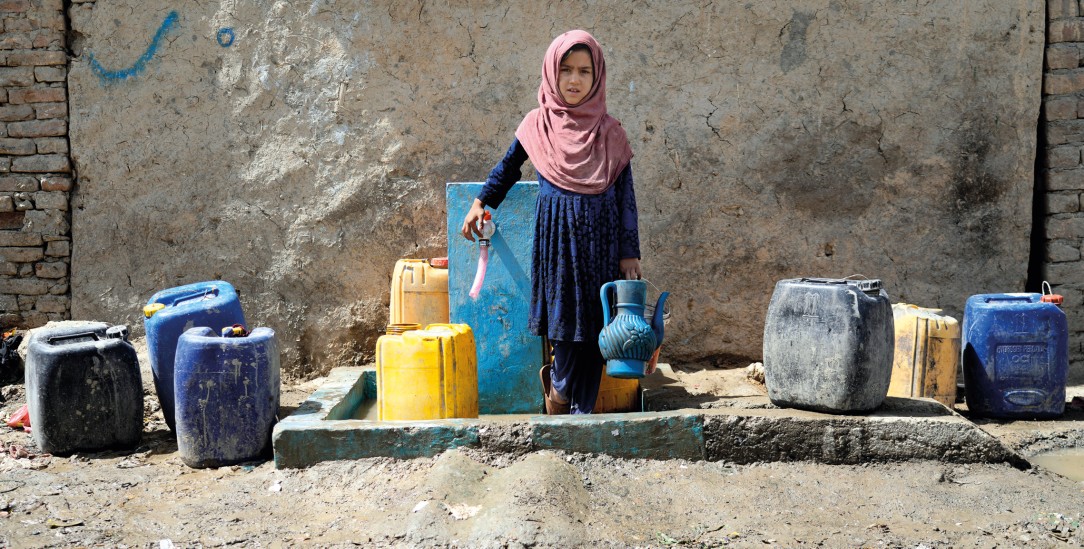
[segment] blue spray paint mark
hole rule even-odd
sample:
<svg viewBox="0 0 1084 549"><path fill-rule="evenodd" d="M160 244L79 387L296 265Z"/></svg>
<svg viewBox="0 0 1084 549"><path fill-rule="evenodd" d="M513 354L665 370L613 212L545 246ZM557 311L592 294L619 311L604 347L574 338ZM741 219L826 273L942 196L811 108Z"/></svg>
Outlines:
<svg viewBox="0 0 1084 549"><path fill-rule="evenodd" d="M224 27L219 29L216 35L216 39L219 45L225 48L231 47L235 39L235 34L232 28L228 27Z"/></svg>
<svg viewBox="0 0 1084 549"><path fill-rule="evenodd" d="M107 70L97 61L92 53L88 53L88 58L92 71L104 80L124 80L137 75L145 69L146 63L153 58L163 37L172 27L176 25L179 17L176 11L172 11L166 17L152 39L151 43L143 54L131 67L121 70Z"/></svg>

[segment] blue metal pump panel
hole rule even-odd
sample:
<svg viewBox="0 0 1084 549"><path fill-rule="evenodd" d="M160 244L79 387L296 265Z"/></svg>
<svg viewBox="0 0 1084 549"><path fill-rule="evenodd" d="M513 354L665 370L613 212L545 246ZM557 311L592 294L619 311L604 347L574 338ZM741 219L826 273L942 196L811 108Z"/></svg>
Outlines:
<svg viewBox="0 0 1084 549"><path fill-rule="evenodd" d="M542 406L542 390L538 372L543 363L543 339L531 333L528 328L531 287L532 250L535 225L535 208L538 191L538 182L519 182L512 187L498 210L491 210L496 231L492 239L487 270L479 296L475 300L468 295L477 271L480 252L479 243L465 240L460 233L463 221L473 202L483 187L482 183L448 183L446 189L448 225L449 289L450 319L452 323L466 323L472 328L476 342L479 391L479 413L487 414L538 413Z"/></svg>

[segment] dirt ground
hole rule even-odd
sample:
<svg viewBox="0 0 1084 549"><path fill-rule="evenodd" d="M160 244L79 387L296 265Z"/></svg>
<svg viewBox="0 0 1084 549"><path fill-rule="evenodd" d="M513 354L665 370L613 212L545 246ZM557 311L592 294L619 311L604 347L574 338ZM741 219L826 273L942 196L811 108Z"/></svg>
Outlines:
<svg viewBox="0 0 1084 549"><path fill-rule="evenodd" d="M0 547L89 546L167 547L236 545L241 547L334 546L507 546L798 547L1050 547L1083 545L1084 485L1037 468L1022 471L1007 465L953 465L927 461L857 466L831 466L809 463L769 463L739 466L722 462L646 461L544 451L516 457L457 450L429 459L397 460L385 458L323 463L304 470L276 470L270 460L216 469L194 470L182 464L153 394L149 370L143 368L146 418L142 446L133 452L106 452L65 457L39 455L29 434L5 428L0 437ZM290 412L321 384L319 380L283 384L282 413ZM1 389L0 414L7 418L26 401L21 384ZM705 370L679 371L696 393L721 382ZM757 391L755 382L740 390ZM737 377L732 369L720 377Z"/></svg>

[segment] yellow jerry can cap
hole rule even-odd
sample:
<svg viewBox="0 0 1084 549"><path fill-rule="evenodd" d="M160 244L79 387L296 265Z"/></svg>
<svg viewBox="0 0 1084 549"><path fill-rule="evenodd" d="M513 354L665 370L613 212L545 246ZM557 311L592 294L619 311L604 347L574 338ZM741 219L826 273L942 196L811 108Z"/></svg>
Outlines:
<svg viewBox="0 0 1084 549"><path fill-rule="evenodd" d="M149 318L159 311L165 308L165 305L161 303L155 303L147 305L143 308L143 312L146 318Z"/></svg>
<svg viewBox="0 0 1084 549"><path fill-rule="evenodd" d="M394 323L386 325L386 335L401 335L408 331L416 331L422 329L421 325L416 323Z"/></svg>

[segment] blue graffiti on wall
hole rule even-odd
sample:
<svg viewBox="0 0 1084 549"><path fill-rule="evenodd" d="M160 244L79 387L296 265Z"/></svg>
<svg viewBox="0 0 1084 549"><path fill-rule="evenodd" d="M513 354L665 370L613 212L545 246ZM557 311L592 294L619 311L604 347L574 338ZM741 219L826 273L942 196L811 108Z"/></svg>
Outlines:
<svg viewBox="0 0 1084 549"><path fill-rule="evenodd" d="M235 39L235 35L233 29L229 27L224 27L217 30L216 39L219 45L225 48L231 47Z"/></svg>
<svg viewBox="0 0 1084 549"><path fill-rule="evenodd" d="M92 53L88 53L88 59L92 71L104 80L124 80L136 76L144 70L147 62L153 58L164 35L177 24L179 17L176 11L171 11L166 17L152 39L151 43L143 54L131 67L120 70L107 70L97 61Z"/></svg>

